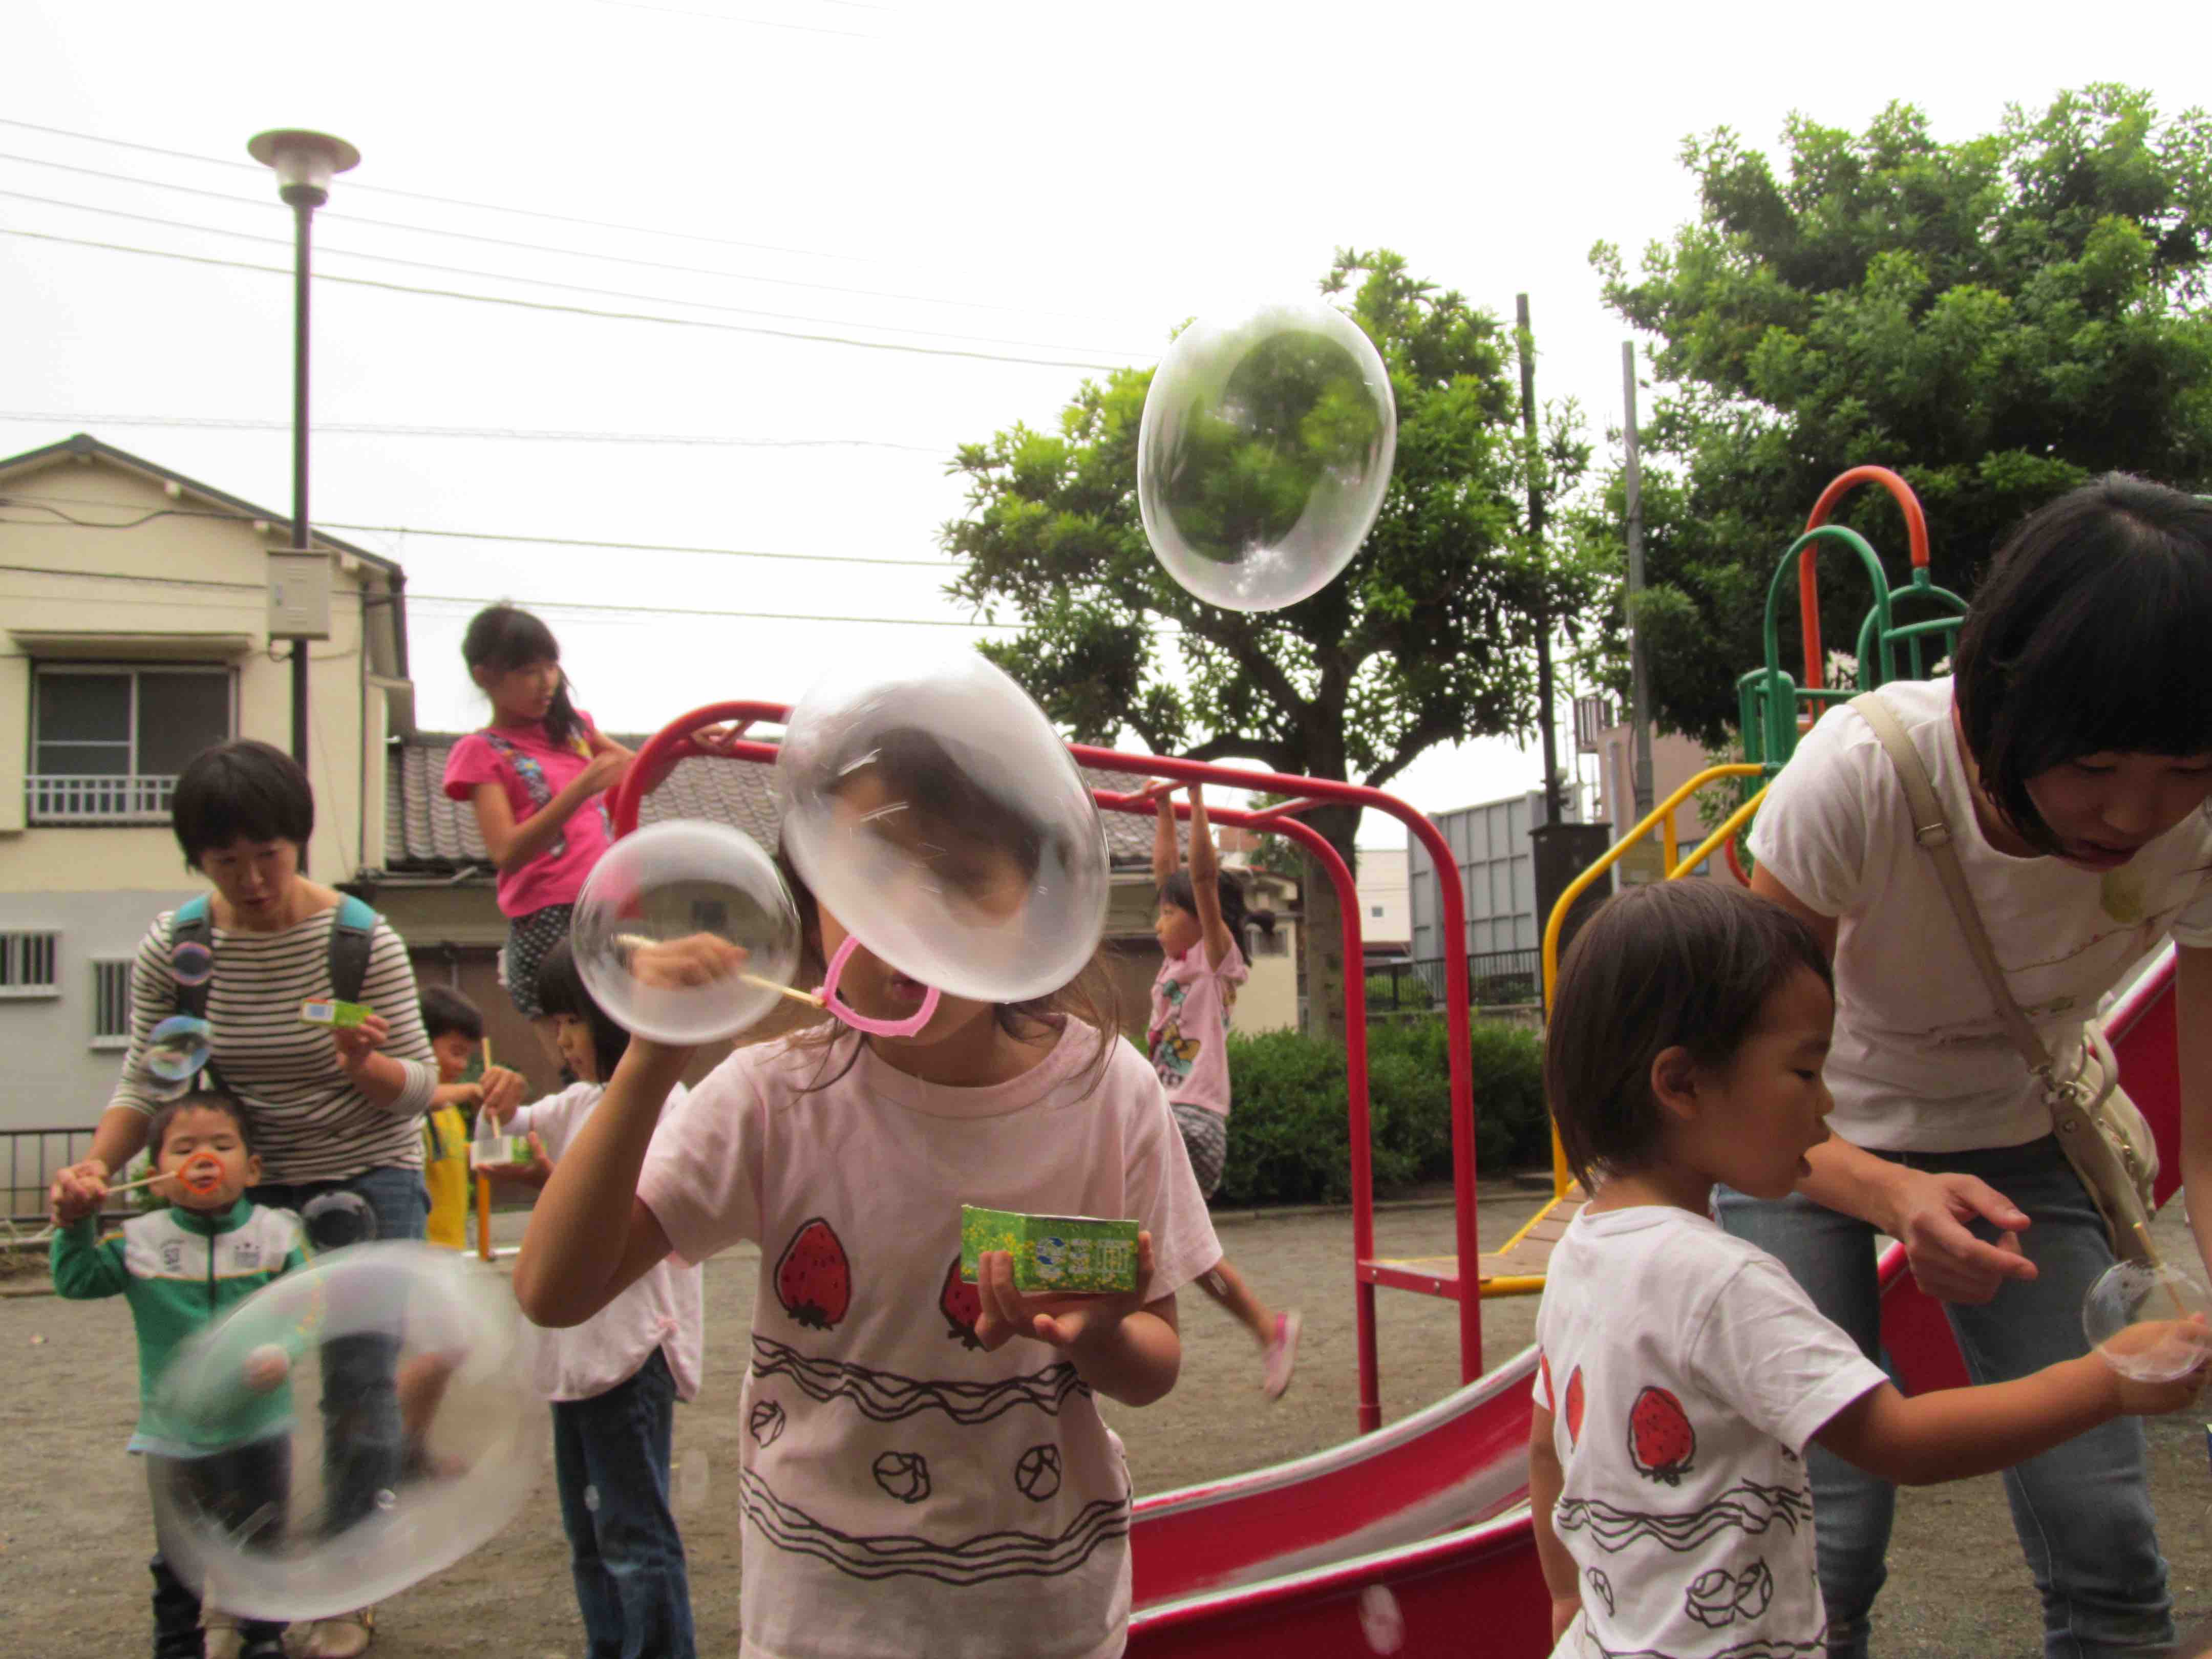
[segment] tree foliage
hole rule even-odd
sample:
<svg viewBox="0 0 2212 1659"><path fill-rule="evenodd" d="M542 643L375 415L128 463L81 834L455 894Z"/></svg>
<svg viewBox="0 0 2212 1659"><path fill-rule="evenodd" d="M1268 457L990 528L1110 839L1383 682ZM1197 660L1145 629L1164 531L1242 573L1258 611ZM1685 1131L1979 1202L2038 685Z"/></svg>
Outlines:
<svg viewBox="0 0 2212 1659"><path fill-rule="evenodd" d="M1786 126L1782 171L1725 128L1685 143L1682 159L1700 184L1700 217L1648 250L1638 277L1602 242L1591 255L1614 310L1658 339L1651 362L1666 389L1644 430L1648 597L1640 613L1652 651L1655 702L1662 722L1714 743L1734 717L1734 678L1761 661L1760 625L1769 576L1826 483L1849 466L1881 464L1903 473L1927 508L1935 580L1966 592L2012 523L2056 495L2106 470L2127 469L2185 489L2212 487L2212 311L2207 308L2208 262L2212 262L2212 124L2198 111L2161 121L2145 94L2100 84L2060 96L2039 115L2011 109L1996 133L1944 144L1916 108L1893 104L1858 135L1794 117ZM1861 492L1841 515L1875 543L1896 583L1907 568L1901 518L1878 493ZM1824 635L1848 647L1870 601L1863 580L1835 566L1823 589ZM1621 493L1616 478L1591 538L1618 547ZM1797 673L1795 629L1784 623L1784 664Z"/></svg>

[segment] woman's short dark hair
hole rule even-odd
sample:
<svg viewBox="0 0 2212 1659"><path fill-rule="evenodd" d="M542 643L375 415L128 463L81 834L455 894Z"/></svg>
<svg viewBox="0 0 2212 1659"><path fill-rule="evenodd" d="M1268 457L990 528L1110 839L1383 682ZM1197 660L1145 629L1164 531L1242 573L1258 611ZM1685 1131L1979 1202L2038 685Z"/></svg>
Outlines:
<svg viewBox="0 0 2212 1659"><path fill-rule="evenodd" d="M1241 951L1249 948L1244 935L1246 902L1242 885L1225 871L1218 874L1217 888L1223 919ZM1194 917L1197 915L1193 878L1187 867L1175 871L1160 887L1160 900L1176 906Z"/></svg>
<svg viewBox="0 0 2212 1659"><path fill-rule="evenodd" d="M236 1098L223 1091L210 1089L198 1089L161 1105L154 1114L148 1126L146 1149L150 1160L158 1168L167 1135L175 1119L185 1111L212 1111L228 1116L235 1127L240 1146L250 1157L258 1151L253 1127L245 1109Z"/></svg>
<svg viewBox="0 0 2212 1659"><path fill-rule="evenodd" d="M189 864L198 869L204 855L242 840L264 842L286 840L303 848L312 836L314 820L313 796L305 772L289 755L268 744L252 739L238 739L204 750L189 762L176 781L172 800L173 829Z"/></svg>
<svg viewBox="0 0 2212 1659"><path fill-rule="evenodd" d="M1955 692L1966 745L1990 797L2021 837L2046 854L2062 850L2027 791L2030 778L2082 756L2107 752L2183 757L2212 753L2212 501L2115 471L2067 494L2025 519L2003 546L1974 596L1955 655Z"/></svg>
<svg viewBox="0 0 2212 1659"><path fill-rule="evenodd" d="M459 1032L472 1042L481 1042L485 1030L482 1012L473 1001L456 990L435 984L422 988L420 998L421 1013L426 1036L433 1041L447 1034Z"/></svg>
<svg viewBox="0 0 2212 1659"><path fill-rule="evenodd" d="M1628 889L1604 902L1580 929L1560 970L1546 1033L1543 1085L1568 1166L1589 1192L1599 1173L1621 1174L1647 1165L1658 1150L1662 1118L1649 1080L1659 1054L1679 1046L1702 1066L1723 1067L1751 1034L1767 1000L1801 968L1814 972L1833 991L1831 964L1816 935L1800 918L1777 904L1717 879L1683 878Z"/></svg>
<svg viewBox="0 0 2212 1659"><path fill-rule="evenodd" d="M537 974L539 1005L545 1015L565 1015L582 1020L591 1035L599 1083L609 1081L630 1042L630 1034L617 1023L593 1000L577 968L569 942L564 939L556 943L542 959Z"/></svg>
<svg viewBox="0 0 2212 1659"><path fill-rule="evenodd" d="M545 661L559 662L560 651L557 641L546 623L525 609L502 603L486 607L470 619L461 646L465 664L472 671L482 668L502 674ZM564 747L584 732L584 723L571 698L569 684L565 672L542 722L550 743Z"/></svg>

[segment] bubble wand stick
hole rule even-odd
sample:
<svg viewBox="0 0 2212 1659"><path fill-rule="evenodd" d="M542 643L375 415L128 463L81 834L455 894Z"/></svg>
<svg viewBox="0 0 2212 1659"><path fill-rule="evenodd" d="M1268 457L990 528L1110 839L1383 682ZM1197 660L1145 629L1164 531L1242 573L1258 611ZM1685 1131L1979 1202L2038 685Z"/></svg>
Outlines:
<svg viewBox="0 0 2212 1659"><path fill-rule="evenodd" d="M2151 1238L2148 1230L2142 1221L2136 1221L2131 1224L2144 1250L2148 1265L2159 1274L2161 1285L2174 1308L2177 1317L2186 1322L2190 1316L2171 1279L2166 1277L2165 1265Z"/></svg>
<svg viewBox="0 0 2212 1659"><path fill-rule="evenodd" d="M802 1003L818 1010L826 1006L821 996L784 985L766 977L739 970L733 976L745 983ZM614 935L614 943L632 951L661 944L665 942L641 935L631 934Z"/></svg>
<svg viewBox="0 0 2212 1659"><path fill-rule="evenodd" d="M209 1154L195 1154L175 1171L158 1172L136 1181L106 1188L107 1195L130 1191L166 1181L174 1181L198 1195L211 1192L220 1187L223 1170L219 1160Z"/></svg>

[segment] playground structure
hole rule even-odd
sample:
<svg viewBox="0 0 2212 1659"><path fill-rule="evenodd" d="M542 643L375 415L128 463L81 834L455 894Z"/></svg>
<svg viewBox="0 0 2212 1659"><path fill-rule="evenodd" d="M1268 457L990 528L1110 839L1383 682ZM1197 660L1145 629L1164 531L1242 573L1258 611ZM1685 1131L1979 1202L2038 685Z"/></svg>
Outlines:
<svg viewBox="0 0 2212 1659"><path fill-rule="evenodd" d="M1351 784L1071 745L1084 767L1144 778L1224 785L1287 798L1261 811L1211 808L1214 822L1281 835L1310 854L1337 889L1345 963L1347 1103L1358 1326L1358 1437L1339 1446L1267 1469L1137 1500L1132 1519L1134 1608L1128 1651L1141 1659L1194 1655L1298 1659L1362 1652L1376 1646L1367 1620L1379 1590L1407 1650L1477 1652L1485 1659L1538 1659L1549 1651L1548 1604L1526 1500L1534 1349L1484 1372L1480 1304L1486 1297L1538 1292L1550 1246L1580 1201L1554 1152L1553 1200L1496 1255L1479 1251L1466 956L1447 952L1445 990L1455 1208L1454 1256L1393 1261L1375 1255L1360 910L1345 862L1298 815L1322 803L1358 804L1401 820L1436 866L1445 938L1464 938L1464 906L1449 849L1429 820L1392 796ZM1832 483L1769 586L1765 665L1740 681L1747 758L1701 773L1658 806L1567 890L1547 921L1542 960L1547 1003L1567 911L1638 840L1658 837L1669 879L1686 874L1717 853L1743 879L1735 844L1802 733L1822 708L1853 693L1825 684L1814 561L1822 545L1851 551L1875 585L1876 601L1859 634L1859 690L1894 679L1901 649L1915 677L1925 672L1927 642L1957 634L1964 602L1928 581L1925 524L1904 481L1880 469L1861 468ZM2124 995L2105 1022L2126 1087L2154 1127L2161 1156L2160 1202L2178 1186L2179 1090L2171 947ZM1384 1429L1374 1314L1378 1286L1439 1296L1458 1304L1462 1388ZM674 766L693 757L774 764L776 747L744 736L750 725L787 719L784 705L732 701L691 711L651 740L613 793L617 834L635 828L643 800ZM1965 1370L1941 1307L1915 1286L1898 1247L1881 1261L1884 1346L1901 1384L1912 1393L1965 1382ZM1837 498L1867 481L1882 483L1905 509L1913 557L1910 585L1893 594L1873 550L1851 531L1826 523ZM1680 854L1675 813L1717 782L1747 795L1686 857ZM1779 599L1795 562L1805 651L1802 685L1779 666ZM1154 799L1141 788L1093 791L1100 809L1151 815ZM1903 600L1934 605L1934 617L1900 622ZM725 721L733 727L704 748L690 734Z"/></svg>

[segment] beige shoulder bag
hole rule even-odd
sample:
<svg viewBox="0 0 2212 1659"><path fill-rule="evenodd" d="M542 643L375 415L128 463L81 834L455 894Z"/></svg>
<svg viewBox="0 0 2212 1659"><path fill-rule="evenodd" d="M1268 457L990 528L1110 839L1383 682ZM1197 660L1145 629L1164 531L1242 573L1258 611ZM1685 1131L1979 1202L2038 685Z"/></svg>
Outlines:
<svg viewBox="0 0 2212 1659"><path fill-rule="evenodd" d="M2046 1047L2009 992L1966 880L1939 799L1921 757L1894 714L1877 694L1867 692L1851 702L1887 751L1905 789L1918 845L1929 853L1954 914L2008 1036L2042 1089L2057 1141L2107 1224L2114 1251L2123 1259L2148 1260L2148 1226L2158 1164L2154 1139L2141 1112L2118 1085L2118 1066L2095 1018L2084 1024L2080 1062L2062 1079Z"/></svg>

